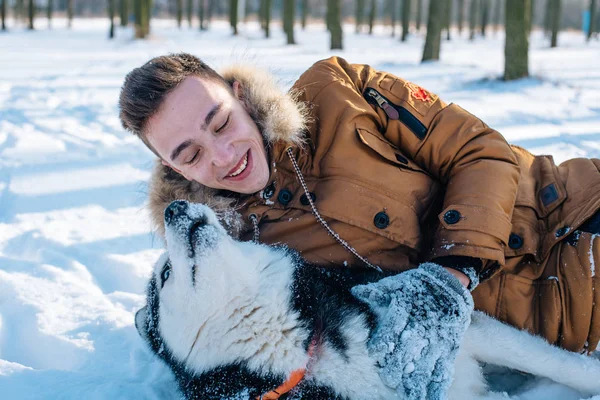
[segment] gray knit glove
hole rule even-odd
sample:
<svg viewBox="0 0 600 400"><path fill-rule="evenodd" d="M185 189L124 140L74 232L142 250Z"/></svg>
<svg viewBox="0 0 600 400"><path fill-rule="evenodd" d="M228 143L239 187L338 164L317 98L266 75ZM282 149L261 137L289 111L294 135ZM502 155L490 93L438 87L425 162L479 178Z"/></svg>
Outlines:
<svg viewBox="0 0 600 400"><path fill-rule="evenodd" d="M352 290L353 295L370 306L378 316L378 325L368 344L370 354L380 366L380 376L385 385L397 391L401 398L412 400L428 400L445 399L453 378L455 358L464 333L468 326L473 308L473 302L470 292L461 284L459 280L439 265L432 263L424 263L418 268L369 284L356 286Z"/></svg>

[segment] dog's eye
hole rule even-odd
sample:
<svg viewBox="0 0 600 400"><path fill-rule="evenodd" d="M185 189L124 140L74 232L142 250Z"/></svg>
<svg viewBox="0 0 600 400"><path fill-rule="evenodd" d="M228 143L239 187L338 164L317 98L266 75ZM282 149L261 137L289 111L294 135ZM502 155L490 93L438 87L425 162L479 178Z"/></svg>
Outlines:
<svg viewBox="0 0 600 400"><path fill-rule="evenodd" d="M162 272L161 273L161 288L163 287L165 283L168 279L171 273L171 266L170 262L167 262L163 268Z"/></svg>

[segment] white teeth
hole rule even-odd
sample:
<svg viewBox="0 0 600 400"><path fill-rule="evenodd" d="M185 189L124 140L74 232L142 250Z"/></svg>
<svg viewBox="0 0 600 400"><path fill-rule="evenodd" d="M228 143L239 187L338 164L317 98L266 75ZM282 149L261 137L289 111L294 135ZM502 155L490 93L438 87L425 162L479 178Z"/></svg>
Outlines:
<svg viewBox="0 0 600 400"><path fill-rule="evenodd" d="M241 165L240 166L236 171L229 175L229 177L234 177L240 174L246 169L247 165L248 157L247 152L246 154Z"/></svg>

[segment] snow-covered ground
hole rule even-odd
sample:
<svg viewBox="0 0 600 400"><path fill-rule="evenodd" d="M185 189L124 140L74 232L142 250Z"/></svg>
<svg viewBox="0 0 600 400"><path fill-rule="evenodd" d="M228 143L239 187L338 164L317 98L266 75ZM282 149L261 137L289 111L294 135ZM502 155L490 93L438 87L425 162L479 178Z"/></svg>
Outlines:
<svg viewBox="0 0 600 400"><path fill-rule="evenodd" d="M160 252L161 241L152 235L144 204L152 157L135 138L122 130L118 118L117 99L124 74L153 56L171 52L190 51L217 67L241 61L269 68L280 78L284 89L310 64L331 54L323 25L296 31L298 45L287 47L276 25L272 39L264 40L256 24L242 26L240 37L232 37L225 22L214 23L209 32L176 28L174 21L154 21L150 40L133 42L131 29L117 30L117 40L107 41L107 20L75 20L73 31L65 30L65 21L55 20L51 31L41 19L34 33L18 27L0 35L0 395L4 399L153 399L176 398L171 374L145 350L133 326L133 316L144 300L144 287L152 264ZM346 26L345 51L333 52L354 62L367 63L409 79L466 108L503 133L509 141L537 153L553 154L557 162L576 156L600 157L600 42L585 43L582 34L576 32L561 34L558 49L551 49L538 31L533 36L530 63L532 78L513 83L496 81L503 71L503 38L500 34L471 43L464 38L442 43L442 62L419 65L423 40L419 35L402 44L381 26L372 37L353 34L353 26ZM493 382L525 399L580 399L579 394L551 382L503 373L496 374Z"/></svg>

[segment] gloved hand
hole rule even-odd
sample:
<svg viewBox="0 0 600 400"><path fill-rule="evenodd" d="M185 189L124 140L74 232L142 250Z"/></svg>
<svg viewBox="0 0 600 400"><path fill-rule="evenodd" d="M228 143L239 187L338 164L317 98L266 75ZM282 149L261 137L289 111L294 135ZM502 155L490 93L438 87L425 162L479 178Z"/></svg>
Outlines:
<svg viewBox="0 0 600 400"><path fill-rule="evenodd" d="M453 377L456 355L464 333L468 326L473 308L473 302L470 292L451 274L442 267L433 263L424 263L415 269L368 284L355 286L352 290L353 295L370 306L377 315L378 321L377 327L368 344L370 354L380 366L380 377L385 384L409 400L428 400L445 399Z"/></svg>

